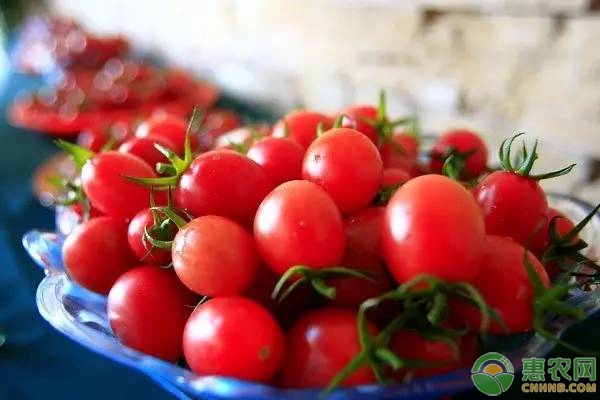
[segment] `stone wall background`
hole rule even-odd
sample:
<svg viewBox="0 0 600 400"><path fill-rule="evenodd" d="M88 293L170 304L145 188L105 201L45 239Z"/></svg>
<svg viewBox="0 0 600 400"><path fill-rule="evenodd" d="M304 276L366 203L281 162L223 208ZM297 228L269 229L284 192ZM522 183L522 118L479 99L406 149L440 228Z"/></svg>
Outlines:
<svg viewBox="0 0 600 400"><path fill-rule="evenodd" d="M542 140L540 170L561 166L573 160L580 163L574 179L583 180L593 174L594 159L600 159L600 11L600 0L371 0L171 0L167 1L117 0L50 0L51 6L59 13L77 18L88 28L99 33L124 33L140 49L158 52L169 60L216 81L232 94L251 101L269 104L282 112L298 104L332 111L352 102L374 102L381 87L387 89L392 114L418 112L427 130L436 131L458 126L471 127L482 131L494 147L506 136L522 131ZM547 187L563 191L570 189L574 177L546 182ZM595 202L600 201L600 189L596 186L583 186L581 195Z"/></svg>

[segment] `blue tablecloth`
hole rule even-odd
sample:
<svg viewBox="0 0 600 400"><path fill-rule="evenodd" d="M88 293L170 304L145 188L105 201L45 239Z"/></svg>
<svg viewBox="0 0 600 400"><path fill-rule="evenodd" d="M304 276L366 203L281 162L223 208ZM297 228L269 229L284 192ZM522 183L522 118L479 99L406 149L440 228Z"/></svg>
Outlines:
<svg viewBox="0 0 600 400"><path fill-rule="evenodd" d="M54 152L55 148L50 138L10 127L5 118L7 105L18 91L34 87L40 83L34 78L10 73L1 86L3 89L0 98L0 325L4 327L8 336L6 344L0 348L0 400L55 399L65 400L126 399L173 399L145 376L107 360L73 343L55 331L38 314L35 304L35 290L44 273L34 265L21 246L21 237L27 231L34 228L53 228L53 212L41 206L33 197L30 190L30 179L37 165Z"/></svg>

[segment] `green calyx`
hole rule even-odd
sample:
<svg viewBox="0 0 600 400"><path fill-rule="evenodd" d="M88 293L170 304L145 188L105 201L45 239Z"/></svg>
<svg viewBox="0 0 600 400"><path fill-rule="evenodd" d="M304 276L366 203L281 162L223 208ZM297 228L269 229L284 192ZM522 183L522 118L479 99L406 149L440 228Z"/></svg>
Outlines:
<svg viewBox="0 0 600 400"><path fill-rule="evenodd" d="M400 357L388 348L394 333L414 326L423 337L430 340L441 341L449 345L458 359L459 351L455 339L467 332L447 328L442 325L446 320L448 313L448 299L453 298L473 304L482 311L481 331L485 331L492 318L504 325L502 321L485 302L482 296L475 287L467 283L448 283L432 276L420 275L395 289L378 297L366 300L360 307L357 319L357 326L361 351L329 382L322 395L327 395L363 365L369 365L379 383L388 383L389 379L386 375L386 367L395 370L402 368L424 368L437 366L440 364L422 360L411 360ZM368 328L367 312L385 301L396 301L403 311L377 334L373 335Z"/></svg>
<svg viewBox="0 0 600 400"><path fill-rule="evenodd" d="M160 152L168 159L170 163L158 163L156 166L157 173L161 175L167 175L156 178L143 178L126 176L123 178L135 183L158 190L167 190L171 187L176 185L181 176L189 167L193 161L193 157L190 138L192 134L196 134L200 128L204 114L200 108L196 107L193 111L186 132L184 146L184 154L183 158L171 150L159 144L154 145L156 149Z"/></svg>
<svg viewBox="0 0 600 400"><path fill-rule="evenodd" d="M153 217L153 225L149 228L145 226L143 239L145 243L150 243L147 256L158 249L165 250L171 250L173 239L176 230L183 228L193 217L183 210L172 208L170 192L169 190L169 198L167 206L163 207L156 206L153 193L151 195L151 205L150 210Z"/></svg>
<svg viewBox="0 0 600 400"><path fill-rule="evenodd" d="M73 161L77 169L80 170L84 166L86 162L92 158L95 154L94 152L88 149L70 142L58 138L55 142L56 145L67 154L68 154Z"/></svg>
<svg viewBox="0 0 600 400"><path fill-rule="evenodd" d="M583 310L569 304L565 299L569 293L570 289L576 285L567 283L567 277L565 277L558 282L551 288L546 288L529 259L528 255L528 251L524 251L524 265L534 290L534 298L533 305L534 313L533 328L536 333L547 340L551 341L576 353L589 355L589 351L580 348L559 338L557 335L551 332L544 327L544 322L549 315L558 316L565 316L576 320L580 320L584 318L585 314Z"/></svg>
<svg viewBox="0 0 600 400"><path fill-rule="evenodd" d="M562 169L543 174L533 175L531 173L534 163L538 156L537 149L538 141L536 140L531 151L529 151L524 142L519 155L515 158L513 166L513 163L511 152L513 142L525 133L520 133L504 140L501 145L499 151L499 158L502 168L506 171L511 172L537 180L549 179L567 174L573 169L576 164L572 164Z"/></svg>
<svg viewBox="0 0 600 400"><path fill-rule="evenodd" d="M585 283L593 283L598 281L600 277L600 266L594 261L581 254L582 250L588 247L587 243L581 239L576 240L578 236L588 223L596 216L600 209L599 203L591 212L568 232L562 236L558 231L556 226L557 222L561 217L554 217L549 223L548 229L549 229L550 242L543 254L541 261L545 265L551 262L555 262L562 271L574 276L585 278L591 278L591 282ZM589 273L578 271L580 266L584 266L588 269L594 271L594 273Z"/></svg>
<svg viewBox="0 0 600 400"><path fill-rule="evenodd" d="M326 283L327 279L338 277L353 277L373 281L373 279L368 271L361 270L342 267L331 267L319 269L315 269L305 266L298 265L289 269L284 273L276 284L272 293L271 297L281 302L300 286L308 283L317 293L326 298L330 299L334 299L336 295L336 289Z"/></svg>

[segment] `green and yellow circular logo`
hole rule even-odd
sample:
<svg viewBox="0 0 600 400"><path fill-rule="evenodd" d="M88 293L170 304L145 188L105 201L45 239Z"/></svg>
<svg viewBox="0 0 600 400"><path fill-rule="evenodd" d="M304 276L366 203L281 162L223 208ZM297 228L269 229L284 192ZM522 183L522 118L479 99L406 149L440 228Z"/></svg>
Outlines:
<svg viewBox="0 0 600 400"><path fill-rule="evenodd" d="M473 382L479 391L490 396L496 396L508 390L514 379L514 369L507 357L495 352L491 352L483 355L477 359L471 370Z"/></svg>

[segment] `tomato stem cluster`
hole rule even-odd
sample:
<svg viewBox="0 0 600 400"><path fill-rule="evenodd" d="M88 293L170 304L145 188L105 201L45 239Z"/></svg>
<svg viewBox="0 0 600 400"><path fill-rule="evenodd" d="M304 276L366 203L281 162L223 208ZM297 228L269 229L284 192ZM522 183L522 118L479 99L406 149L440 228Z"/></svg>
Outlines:
<svg viewBox="0 0 600 400"><path fill-rule="evenodd" d="M309 284L319 294L329 299L334 299L336 295L336 289L326 283L327 279L338 277L354 277L373 281L369 271L365 271L358 269L354 269L342 267L330 267L317 270L306 266L299 265L289 269L283 274L274 287L271 297L281 302L292 293L295 289L304 284Z"/></svg>
<svg viewBox="0 0 600 400"><path fill-rule="evenodd" d="M513 144L516 139L525 133L520 133L504 140L501 145L499 151L499 157L502 168L506 171L515 173L536 180L540 180L552 178L568 174L573 169L576 164L572 164L562 169L542 174L532 175L531 172L535 161L538 157L537 149L538 141L536 140L531 151L527 149L524 142L519 156L516 158L514 167L512 162L511 149Z"/></svg>
<svg viewBox="0 0 600 400"><path fill-rule="evenodd" d="M433 363L420 360L411 360L400 357L388 348L393 335L399 330L411 326L418 327L420 333L425 337L432 340L441 341L449 345L457 357L459 352L454 339L467 332L447 328L441 325L446 321L448 313L448 298L453 297L463 301L467 301L477 306L482 312L481 330L486 330L491 318L503 324L501 320L487 304L477 289L473 286L465 282L449 283L432 276L420 275L393 290L371 299L367 300L360 305L357 321L359 340L362 349L330 382L323 392L330 393L355 371L363 365L368 364L377 380L381 383L389 383L385 370L386 366L395 371L401 368L408 368L431 367ZM399 303L403 311L396 316L390 323L375 336L369 330L367 318L367 312L385 301L391 300Z"/></svg>

